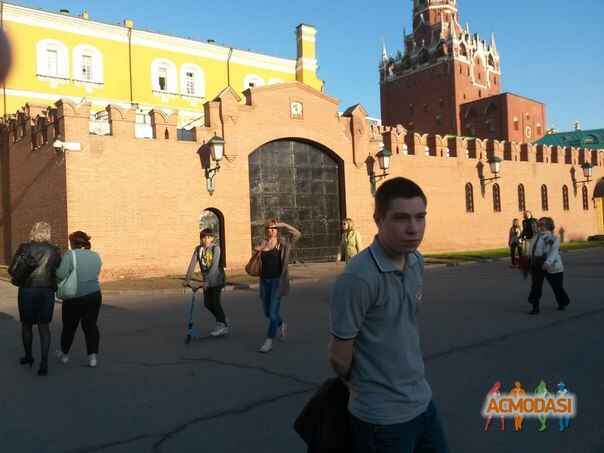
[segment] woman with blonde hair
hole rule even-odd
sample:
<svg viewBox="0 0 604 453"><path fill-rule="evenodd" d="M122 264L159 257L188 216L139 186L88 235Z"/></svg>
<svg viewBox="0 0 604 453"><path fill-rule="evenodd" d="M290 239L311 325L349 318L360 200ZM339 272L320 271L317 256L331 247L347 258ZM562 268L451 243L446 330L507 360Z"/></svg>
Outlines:
<svg viewBox="0 0 604 453"><path fill-rule="evenodd" d="M38 375L45 376L48 372L48 354L50 346L51 337L49 325L52 319L54 309L56 285L56 272L61 260L61 254L59 248L50 243L51 237L51 226L45 222L37 222L31 230L29 241L21 244L15 253L8 271L12 278L12 282L18 287L18 304L20 319L22 327L22 339L25 355L20 360L20 364L32 366L34 362L32 353L33 331L33 325L37 324L40 337L41 355Z"/></svg>
<svg viewBox="0 0 604 453"><path fill-rule="evenodd" d="M281 299L289 293L289 283L288 264L292 246L301 236L301 232L287 223L279 222L275 219L269 219L265 224L265 239L255 249L256 253L260 253L261 264L260 281L260 297L263 303L264 314L269 320L267 336L258 352L267 353L272 350L273 341L279 329L281 339L285 339L287 326L280 314ZM280 230L285 230L288 234L281 234Z"/></svg>
<svg viewBox="0 0 604 453"><path fill-rule="evenodd" d="M100 288L99 277L102 265L101 257L91 249L91 237L83 231L75 231L68 236L71 250L64 254L57 272L57 277L61 280L68 278L75 268L77 279L77 290L73 297L63 300L62 309L63 328L61 335L61 349L57 351L57 356L62 363L68 363L69 359L68 355L77 329L80 324L84 333L88 358L88 366L97 367L97 357L99 350L100 336L97 322L102 302L102 296Z"/></svg>
<svg viewBox="0 0 604 453"><path fill-rule="evenodd" d="M361 238L359 233L354 228L353 219L347 218L341 222L342 233L340 247L340 249L337 257L337 261L344 261L347 263L350 259L358 254L361 250Z"/></svg>

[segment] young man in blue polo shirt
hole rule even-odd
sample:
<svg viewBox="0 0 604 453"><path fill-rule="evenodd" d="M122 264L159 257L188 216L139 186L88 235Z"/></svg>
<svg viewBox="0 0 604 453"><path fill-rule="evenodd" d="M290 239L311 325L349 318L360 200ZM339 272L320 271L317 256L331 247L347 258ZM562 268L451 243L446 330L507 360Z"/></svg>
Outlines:
<svg viewBox="0 0 604 453"><path fill-rule="evenodd" d="M423 258L417 250L422 241L425 229L427 201L422 189L412 181L404 178L394 178L383 183L376 193L374 217L379 232L371 245L351 260L335 285L330 304L330 325L332 337L329 350L330 363L338 375L347 382L350 392L349 409L351 416L353 453L449 453L443 428L433 401L431 389L425 378L417 322L418 309L422 304Z"/></svg>

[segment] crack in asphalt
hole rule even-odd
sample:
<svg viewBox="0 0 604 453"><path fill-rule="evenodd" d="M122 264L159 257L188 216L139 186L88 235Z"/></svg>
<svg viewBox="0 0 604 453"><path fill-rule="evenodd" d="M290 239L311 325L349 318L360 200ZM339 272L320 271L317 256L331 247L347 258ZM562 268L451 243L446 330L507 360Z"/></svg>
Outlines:
<svg viewBox="0 0 604 453"><path fill-rule="evenodd" d="M161 446L172 438L195 424L205 422L232 415L240 415L287 398L305 394L316 390L316 385L312 387L280 394L250 402L240 406L230 409L223 410L197 417L180 424L168 432L153 434L146 434L106 443L64 451L61 453L92 453L142 440L148 439L159 438L152 446L152 451L156 453L161 453Z"/></svg>
<svg viewBox="0 0 604 453"><path fill-rule="evenodd" d="M227 410L204 416L201 416L184 423L180 425L171 431L163 435L161 439L154 443L153 448L153 453L161 453L161 445L168 441L173 437L195 424L227 416L238 415L254 410L262 406L266 405L291 397L308 393L317 389L314 387L278 395L249 403L238 408Z"/></svg>
<svg viewBox="0 0 604 453"><path fill-rule="evenodd" d="M513 332L506 333L498 336L486 339L482 341L465 345L453 347L453 348L424 356L425 361L431 361L449 356L461 352L466 352L470 350L479 348L502 342L510 338L556 327L562 324L583 319L598 314L604 313L604 308L581 313L561 319L553 321L545 325L538 326Z"/></svg>

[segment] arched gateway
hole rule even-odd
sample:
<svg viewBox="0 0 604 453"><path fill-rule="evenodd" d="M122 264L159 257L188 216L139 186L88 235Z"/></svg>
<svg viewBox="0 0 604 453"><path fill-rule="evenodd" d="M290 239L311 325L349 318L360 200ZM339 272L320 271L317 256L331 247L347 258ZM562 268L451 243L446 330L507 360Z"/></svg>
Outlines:
<svg viewBox="0 0 604 453"><path fill-rule="evenodd" d="M275 217L298 228L303 235L295 247L295 258L304 261L326 261L335 259L340 239L339 227L343 212L341 191L342 185L342 166L339 157L320 145L305 141L290 139L268 142L249 155L249 171L252 231L252 245L259 243L264 237L264 221Z"/></svg>

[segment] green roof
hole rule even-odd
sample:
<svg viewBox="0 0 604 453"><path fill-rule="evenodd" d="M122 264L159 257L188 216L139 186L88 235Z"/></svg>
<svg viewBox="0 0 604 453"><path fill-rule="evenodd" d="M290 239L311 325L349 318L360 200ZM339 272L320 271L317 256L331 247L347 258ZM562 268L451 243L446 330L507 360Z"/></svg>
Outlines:
<svg viewBox="0 0 604 453"><path fill-rule="evenodd" d="M592 130L577 130L566 132L555 133L546 135L539 140L534 143L552 146L574 147L592 149L604 149L604 129L596 129Z"/></svg>

